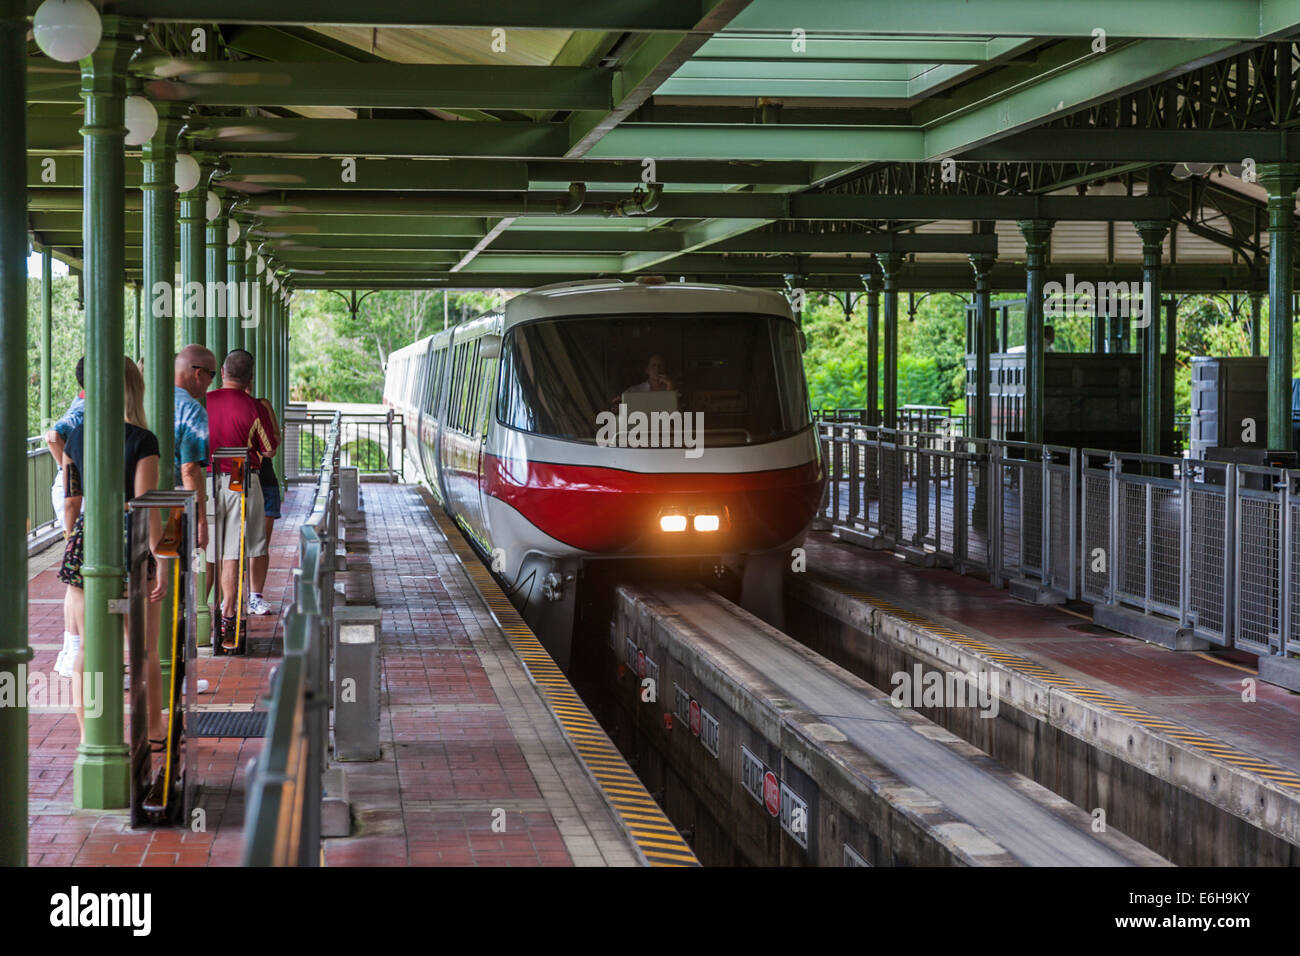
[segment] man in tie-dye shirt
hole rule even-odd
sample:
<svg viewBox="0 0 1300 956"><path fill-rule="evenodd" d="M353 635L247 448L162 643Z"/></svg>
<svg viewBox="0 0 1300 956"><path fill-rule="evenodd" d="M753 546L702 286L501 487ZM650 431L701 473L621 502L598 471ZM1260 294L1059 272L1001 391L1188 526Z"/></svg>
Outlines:
<svg viewBox="0 0 1300 956"><path fill-rule="evenodd" d="M200 401L207 391L216 373L216 359L212 352L200 345L190 344L178 353L175 365L174 441L175 455L175 481L177 486L196 492L197 547L205 548L208 540L205 487L206 471L209 454L209 426L207 413Z"/></svg>

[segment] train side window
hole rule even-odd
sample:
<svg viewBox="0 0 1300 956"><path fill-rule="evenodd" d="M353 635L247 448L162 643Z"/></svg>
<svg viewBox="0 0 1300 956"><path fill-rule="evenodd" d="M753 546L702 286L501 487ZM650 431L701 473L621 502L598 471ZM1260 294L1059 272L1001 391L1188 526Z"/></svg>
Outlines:
<svg viewBox="0 0 1300 956"><path fill-rule="evenodd" d="M483 367L481 378L480 396L478 406L477 434L481 437L486 437L494 406L493 396L498 358L491 358L483 361Z"/></svg>
<svg viewBox="0 0 1300 956"><path fill-rule="evenodd" d="M447 383L448 394L445 421L446 426L454 428L459 414L460 398L460 392L459 385L462 372L465 348L463 344L457 344L450 357L451 366L450 373Z"/></svg>
<svg viewBox="0 0 1300 956"><path fill-rule="evenodd" d="M465 389L464 412L460 424L460 430L466 434L471 434L476 420L479 377L481 373L482 360L479 354L479 340L475 340L470 346L471 354L469 371L465 377Z"/></svg>

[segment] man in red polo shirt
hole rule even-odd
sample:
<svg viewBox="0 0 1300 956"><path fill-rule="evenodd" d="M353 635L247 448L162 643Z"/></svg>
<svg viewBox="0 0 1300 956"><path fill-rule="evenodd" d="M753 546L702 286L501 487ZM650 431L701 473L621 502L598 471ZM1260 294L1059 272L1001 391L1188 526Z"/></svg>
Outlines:
<svg viewBox="0 0 1300 956"><path fill-rule="evenodd" d="M245 557L249 559L266 555L268 544L265 526L263 499L258 474L263 456L271 456L276 451L275 430L262 405L247 393L255 372L253 355L243 349L234 349L227 354L222 367L223 387L207 394L210 448L245 447L250 448L248 473L244 476L246 503L244 517ZM221 459L215 463L221 473L215 516L211 497L208 504L209 516L213 521L220 520L223 533L221 576L222 610L222 640L229 647L235 643L236 611L240 532L240 493L229 489L231 460ZM210 534L207 555L209 564L215 561L215 534Z"/></svg>

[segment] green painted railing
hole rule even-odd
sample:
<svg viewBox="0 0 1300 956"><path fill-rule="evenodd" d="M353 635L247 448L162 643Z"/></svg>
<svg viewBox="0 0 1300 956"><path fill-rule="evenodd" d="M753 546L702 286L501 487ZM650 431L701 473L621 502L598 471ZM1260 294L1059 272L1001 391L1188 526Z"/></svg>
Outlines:
<svg viewBox="0 0 1300 956"><path fill-rule="evenodd" d="M326 436L312 513L300 530L299 566L295 571L295 598L284 624L284 656L273 675L265 746L248 777L248 802L243 859L244 866L310 866L319 865L321 784L328 744L329 666L334 586L334 553L338 536L338 476L340 449L340 415L336 411Z"/></svg>
<svg viewBox="0 0 1300 956"><path fill-rule="evenodd" d="M29 541L56 525L59 516L54 514L50 491L57 470L51 454L42 437L34 436L27 438L27 530Z"/></svg>

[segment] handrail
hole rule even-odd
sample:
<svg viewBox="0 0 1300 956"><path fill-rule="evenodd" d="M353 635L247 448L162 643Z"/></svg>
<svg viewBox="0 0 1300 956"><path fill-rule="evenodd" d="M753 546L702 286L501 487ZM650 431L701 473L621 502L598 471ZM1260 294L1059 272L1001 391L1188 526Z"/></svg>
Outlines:
<svg viewBox="0 0 1300 956"><path fill-rule="evenodd" d="M248 776L248 814L245 827L244 866L311 866L319 864L321 783L328 743L329 669L329 634L333 594L333 554L337 541L338 485L341 415L335 410L326 439L311 514L299 533L299 565L295 572L295 596L284 625L284 657L275 670L270 691L266 744Z"/></svg>
<svg viewBox="0 0 1300 956"><path fill-rule="evenodd" d="M1251 464L918 432L842 420L842 410L820 409L818 431L829 478L817 526L871 547L899 550L914 563L947 564L962 572L975 571L1034 600L1078 598L1099 606L1122 606L1108 620L1137 611L1165 633L1180 630L1203 640L1264 655L1300 656L1300 575L1292 574L1300 559L1300 470Z"/></svg>

